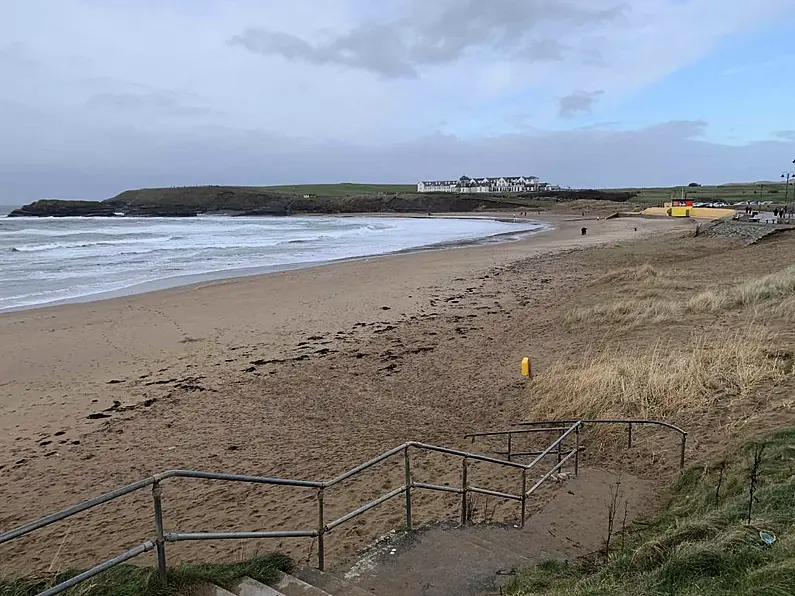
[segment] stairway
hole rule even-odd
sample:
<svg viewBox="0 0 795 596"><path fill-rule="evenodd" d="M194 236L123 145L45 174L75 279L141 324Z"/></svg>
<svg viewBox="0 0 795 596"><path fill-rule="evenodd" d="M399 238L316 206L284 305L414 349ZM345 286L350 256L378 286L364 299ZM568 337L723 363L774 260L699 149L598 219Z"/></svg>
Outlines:
<svg viewBox="0 0 795 596"><path fill-rule="evenodd" d="M598 550L603 544L608 504L611 498L611 491L620 477L621 513L626 502L628 524L644 511L653 500L653 486L651 482L625 473L620 475L604 470L589 468L560 486L552 500L541 510L528 518L524 528L507 525L476 525L440 524L427 527L378 546L358 559L335 571L367 593L383 596L479 596L496 593L521 569L550 558L572 559Z"/></svg>
<svg viewBox="0 0 795 596"><path fill-rule="evenodd" d="M300 569L292 575L283 574L268 586L247 577L240 580L231 592L214 587L200 596L475 596L496 593L519 569L530 566L549 558L572 559L598 550L603 545L606 508L619 481L622 508L626 502L628 523L648 508L653 499L654 490L651 482L626 473L620 474L590 467L561 486L551 501L540 511L528 518L524 528L508 525L459 525L455 523L435 524L379 543L356 559L336 568L334 574L309 568Z"/></svg>
<svg viewBox="0 0 795 596"><path fill-rule="evenodd" d="M315 569L307 568L298 571L293 575L281 573L275 581L267 585L247 577L240 579L230 591L214 585L207 586L200 592L200 596L373 596L372 593L359 588L347 581L335 576Z"/></svg>

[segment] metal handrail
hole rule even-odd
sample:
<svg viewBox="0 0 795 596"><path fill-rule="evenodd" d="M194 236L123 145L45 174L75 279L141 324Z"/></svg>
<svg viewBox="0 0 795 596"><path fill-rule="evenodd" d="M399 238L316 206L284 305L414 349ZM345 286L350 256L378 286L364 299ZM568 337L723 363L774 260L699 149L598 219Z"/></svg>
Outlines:
<svg viewBox="0 0 795 596"><path fill-rule="evenodd" d="M133 548L43 592L38 596L54 596L103 571L153 549L157 551L158 572L165 577L166 570L165 544L183 541L300 537L318 539L318 569L324 569L324 534L338 526L401 494L406 494L406 530L412 530L412 489L423 489L461 494L462 523L467 523L467 493L472 492L521 502L521 525L525 522L526 500L529 494L526 490L527 474L543 457L538 457L529 465L419 442L408 442L375 457L327 481L310 481L188 470L169 470L98 496L0 534L0 545L87 510L150 486L153 495L156 538ZM318 525L316 530L238 532L164 532L162 514L162 482L171 478L186 478L227 481L317 489ZM324 520L324 494L325 490L391 457L403 453L406 475L406 483L330 522ZM462 488L414 482L411 473L409 453L411 448L462 457ZM517 495L468 485L467 477L469 460L494 464L522 471L522 491ZM579 429L581 423L577 420L545 452L549 452L559 446L565 437ZM563 461L577 454L579 449L573 449ZM559 469L563 462L559 462L555 469ZM549 472L540 482L549 477Z"/></svg>
<svg viewBox="0 0 795 596"><path fill-rule="evenodd" d="M354 510L331 522L325 526L326 532L357 516L394 497L404 493L408 488L405 486L401 486L362 506Z"/></svg>
<svg viewBox="0 0 795 596"><path fill-rule="evenodd" d="M656 425L665 427L674 430L680 434L687 435L687 432L680 427L664 421L645 419L566 419L539 421L526 421L515 423L514 426L526 426L544 424L571 424L575 422L580 422L584 424L599 423L643 424Z"/></svg>
<svg viewBox="0 0 795 596"><path fill-rule="evenodd" d="M187 478L242 482L260 484L290 486L310 488L322 488L326 483L315 481L309 481L244 475L224 473L205 472L189 470L172 470L155 475L154 479L159 482L169 478Z"/></svg>
<svg viewBox="0 0 795 596"><path fill-rule="evenodd" d="M554 474L572 457L576 455L577 451L572 451L567 455L540 479L525 493L525 497L529 496L536 490L550 477Z"/></svg>
<svg viewBox="0 0 795 596"><path fill-rule="evenodd" d="M507 451L500 451L495 453L507 455L508 462L515 456L539 455L545 457L552 454L549 450L542 452L515 452L512 447L512 441L514 435L538 432L552 432L566 430L568 426L552 426L556 425L568 425L579 423L581 429L587 424L626 424L628 437L627 447L631 448L633 444L633 425L656 425L677 432L681 436L680 447L680 458L679 465L681 471L684 467L688 432L680 427L664 421L643 419L559 419L557 420L529 421L515 423L511 429L474 433L464 435L474 443L475 438L484 437L503 436L507 437ZM540 426L542 428L515 428L518 427L535 427Z"/></svg>
<svg viewBox="0 0 795 596"><path fill-rule="evenodd" d="M322 483L324 488L328 488L341 482L370 467L390 457L399 453L408 447L414 445L414 443L409 442L404 444L375 457L368 461L346 472L341 474L329 481Z"/></svg>
<svg viewBox="0 0 795 596"><path fill-rule="evenodd" d="M573 425L541 453L528 465L528 468L532 468L540 461L560 445L561 445L567 436L573 432L579 432L580 427L582 426L582 422L576 421ZM573 452L577 454L578 448Z"/></svg>
<svg viewBox="0 0 795 596"><path fill-rule="evenodd" d="M473 439L478 437L495 436L501 436L509 433L514 434L520 434L540 432L556 432L568 430L569 426L563 426L561 427L535 428L529 429L517 430L495 431L472 433L464 435L464 439Z"/></svg>
<svg viewBox="0 0 795 596"><path fill-rule="evenodd" d="M679 433L681 438L680 443L680 470L684 469L688 433L679 426L664 421L645 419L582 419L576 420L560 419L562 420L530 421L515 423L514 426L529 426L559 424L568 424L576 422L580 422L583 427L587 424L627 424L628 438L627 447L631 449L633 442L633 425L651 425L660 426Z"/></svg>
<svg viewBox="0 0 795 596"><path fill-rule="evenodd" d="M497 458L450 449L422 443L411 442L407 445L427 450L466 458L468 459L501 465L508 467L521 468L529 468L533 466L502 460Z"/></svg>
<svg viewBox="0 0 795 596"><path fill-rule="evenodd" d="M308 537L312 538L317 537L318 533L316 530L299 530L297 531L273 531L251 532L216 532L194 533L170 533L165 536L166 541L171 542L187 541L210 540L243 539L278 538L303 537Z"/></svg>
<svg viewBox="0 0 795 596"><path fill-rule="evenodd" d="M131 493L151 485L155 482L154 477L151 477L88 500L32 522L25 524L14 529L0 534L0 544L4 543L61 520L109 501Z"/></svg>
<svg viewBox="0 0 795 596"><path fill-rule="evenodd" d="M104 571L131 559L155 548L155 543L150 540L144 543L94 567L70 579L60 583L38 594L38 596L53 596L95 576Z"/></svg>

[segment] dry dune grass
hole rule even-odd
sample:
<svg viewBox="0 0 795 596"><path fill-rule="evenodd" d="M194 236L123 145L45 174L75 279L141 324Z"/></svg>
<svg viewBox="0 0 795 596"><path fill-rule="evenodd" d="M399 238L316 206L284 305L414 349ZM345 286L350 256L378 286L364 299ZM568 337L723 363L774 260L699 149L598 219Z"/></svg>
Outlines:
<svg viewBox="0 0 795 596"><path fill-rule="evenodd" d="M754 305L766 301L779 301L795 295L795 264L778 272L744 282L723 290L714 290L701 292L692 298L688 303L688 309L692 312L713 312L733 308Z"/></svg>
<svg viewBox="0 0 795 596"><path fill-rule="evenodd" d="M649 264L646 264L638 266L612 270L599 277L594 283L597 284L611 284L623 282L652 282L657 279L662 277L663 273Z"/></svg>
<svg viewBox="0 0 795 596"><path fill-rule="evenodd" d="M791 321L795 320L795 296L792 296L783 300L774 306L772 310L772 314L776 319L781 320ZM761 315L758 312L756 316Z"/></svg>
<svg viewBox="0 0 795 596"><path fill-rule="evenodd" d="M620 323L632 326L648 323L655 323L675 319L691 313L714 313L731 309L764 304L765 310L771 314L795 314L795 264L775 273L736 284L728 288L705 290L684 300L678 299L671 296L650 298L634 296L592 306L572 309L564 318L568 324L590 321L602 324ZM612 281L633 279L639 282L657 277L641 267L612 273Z"/></svg>
<svg viewBox="0 0 795 596"><path fill-rule="evenodd" d="M766 330L747 328L741 331L697 339L690 346L679 343L659 343L644 354L614 348L574 363L562 359L535 378L530 384L521 414L524 419L571 418L635 418L673 420L684 420L691 415L700 415L730 408L752 400L756 389L781 383L791 372L791 357L787 354L770 350L772 337Z"/></svg>

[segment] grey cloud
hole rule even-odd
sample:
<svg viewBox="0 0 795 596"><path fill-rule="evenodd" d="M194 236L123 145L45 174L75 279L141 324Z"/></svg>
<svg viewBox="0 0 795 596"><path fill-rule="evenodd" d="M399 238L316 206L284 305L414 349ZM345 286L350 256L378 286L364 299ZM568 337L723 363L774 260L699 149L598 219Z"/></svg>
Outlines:
<svg viewBox="0 0 795 596"><path fill-rule="evenodd" d="M219 114L218 110L185 102L175 95L166 91L151 91L138 93L130 92L109 92L93 94L86 102L86 106L93 109L106 109L116 111L137 111L150 110L171 116L193 116Z"/></svg>
<svg viewBox="0 0 795 596"><path fill-rule="evenodd" d="M360 24L349 31L312 44L297 36L265 28L251 27L231 39L230 43L259 54L320 65L331 64L366 70L388 78L414 78L421 67L455 62L471 51L492 51L522 61L562 60L567 48L540 26L560 26L564 30L615 19L623 14L625 8L622 4L609 9L593 10L554 0L438 0L427 7L417 4L410 14L387 24L377 23Z"/></svg>
<svg viewBox="0 0 795 596"><path fill-rule="evenodd" d="M571 118L582 112L587 113L591 112L593 105L600 96L605 92L601 90L591 91L578 90L569 95L559 98L558 102L559 106L559 116L565 118Z"/></svg>
<svg viewBox="0 0 795 596"><path fill-rule="evenodd" d="M517 51L515 55L517 58L530 61L560 61L564 59L570 48L559 41L551 38L528 42Z"/></svg>
<svg viewBox="0 0 795 596"><path fill-rule="evenodd" d="M795 140L795 130L781 130L774 133L776 137L781 139L788 140Z"/></svg>
<svg viewBox="0 0 795 596"><path fill-rule="evenodd" d="M230 40L230 44L240 46L252 52L264 55L278 55L290 60L303 61L311 64L322 65L332 64L372 71L389 78L414 78L418 75L405 56L405 49L392 31L382 27L368 29L360 27L345 36L313 46L297 36L261 28L250 28Z"/></svg>

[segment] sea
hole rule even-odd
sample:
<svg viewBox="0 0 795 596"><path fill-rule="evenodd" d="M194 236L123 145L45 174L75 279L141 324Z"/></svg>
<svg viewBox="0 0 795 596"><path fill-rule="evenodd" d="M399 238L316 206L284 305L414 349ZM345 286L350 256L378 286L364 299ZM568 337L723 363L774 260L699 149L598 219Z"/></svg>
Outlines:
<svg viewBox="0 0 795 596"><path fill-rule="evenodd" d="M503 241L543 230L544 224L532 221L501 221L485 218L333 217L316 216L264 217L201 216L193 218L89 218L5 218L12 208L0 206L0 312L66 302L85 301L137 293L203 281L311 266L338 260L470 243Z"/></svg>

